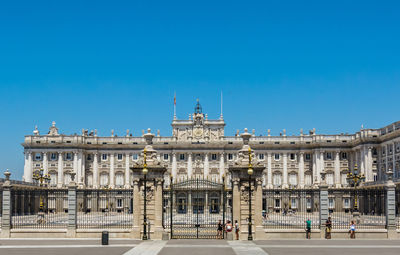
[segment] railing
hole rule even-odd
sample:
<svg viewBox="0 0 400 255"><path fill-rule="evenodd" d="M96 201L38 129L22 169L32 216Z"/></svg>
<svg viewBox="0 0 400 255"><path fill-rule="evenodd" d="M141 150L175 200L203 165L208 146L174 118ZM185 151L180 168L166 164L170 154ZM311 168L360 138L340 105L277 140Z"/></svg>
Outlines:
<svg viewBox="0 0 400 255"><path fill-rule="evenodd" d="M263 191L263 224L264 228L273 229L305 229L307 220L311 220L311 227L316 230L320 225L319 214L319 196L320 194L318 189L289 189L285 190L279 189L269 189Z"/></svg>
<svg viewBox="0 0 400 255"><path fill-rule="evenodd" d="M331 217L333 229L349 229L352 220L354 221L357 229L383 229L386 227L385 206L385 190L381 188L367 189L358 189L356 192L353 187L348 189L329 189L329 202L328 200L329 216ZM354 209L355 197L357 193L358 212Z"/></svg>
<svg viewBox="0 0 400 255"><path fill-rule="evenodd" d="M128 229L133 227L133 194L132 190L77 190L77 228L90 229L103 228L101 229L117 228Z"/></svg>
<svg viewBox="0 0 400 255"><path fill-rule="evenodd" d="M68 221L68 203L67 190L65 189L56 190L50 189L14 189L11 191L12 211L12 219L11 224L13 228L66 228Z"/></svg>

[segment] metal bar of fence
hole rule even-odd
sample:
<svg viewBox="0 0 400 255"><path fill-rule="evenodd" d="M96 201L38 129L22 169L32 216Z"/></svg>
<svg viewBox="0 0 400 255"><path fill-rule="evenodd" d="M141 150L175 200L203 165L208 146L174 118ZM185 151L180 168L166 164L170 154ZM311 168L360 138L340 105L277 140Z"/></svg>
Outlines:
<svg viewBox="0 0 400 255"><path fill-rule="evenodd" d="M352 220L356 221L355 222L357 229L384 229L386 226L385 203L385 198L386 194L384 189L380 188L360 188L356 190L353 187L348 189L329 189L329 199L328 203L329 209L329 215L332 220L332 229L348 229ZM358 205L356 210L355 206L356 196Z"/></svg>
<svg viewBox="0 0 400 255"><path fill-rule="evenodd" d="M12 218L11 223L13 228L31 228L35 229L50 228L66 228L68 221L68 204L67 189L30 189L26 190L20 189L13 189L11 192L11 201L13 201L12 212Z"/></svg>
<svg viewBox="0 0 400 255"><path fill-rule="evenodd" d="M129 229L133 227L133 194L132 190L94 190L77 190L77 229L97 229L99 228L104 229L114 228Z"/></svg>
<svg viewBox="0 0 400 255"><path fill-rule="evenodd" d="M269 189L263 191L263 224L264 228L277 229L305 229L307 219L311 220L311 227L314 229L318 229L320 225L319 212L319 190L315 189Z"/></svg>

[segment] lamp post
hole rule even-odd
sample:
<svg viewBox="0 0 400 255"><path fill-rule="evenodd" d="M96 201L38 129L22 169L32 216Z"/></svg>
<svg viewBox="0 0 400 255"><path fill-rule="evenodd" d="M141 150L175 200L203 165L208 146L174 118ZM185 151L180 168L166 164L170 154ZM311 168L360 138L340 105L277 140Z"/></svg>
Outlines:
<svg viewBox="0 0 400 255"><path fill-rule="evenodd" d="M248 230L248 240L253 240L252 231L252 216L251 199L251 175L253 174L253 170L251 160L252 160L251 153L252 152L250 146L249 147L248 151L249 153L249 161L248 172L247 170L249 177L249 213Z"/></svg>
<svg viewBox="0 0 400 255"><path fill-rule="evenodd" d="M353 170L353 174L352 172L348 172L347 176L347 180L350 185L354 185L355 194L354 199L354 204L353 213L354 215L358 215L358 201L357 188L360 184L362 182L366 179L365 178L364 174L359 174L358 171L357 165L356 163Z"/></svg>
<svg viewBox="0 0 400 255"><path fill-rule="evenodd" d="M143 233L142 240L148 240L147 233L147 217L146 213L147 195L147 174L148 172L146 160L146 147L143 152L144 154L144 162L142 172L144 176L144 212L143 217L144 215L143 228Z"/></svg>
<svg viewBox="0 0 400 255"><path fill-rule="evenodd" d="M33 176L32 178L38 182L40 187L46 186L47 184L50 180L51 179L49 175L48 174L44 174L44 171L45 170L41 169L33 172ZM44 212L43 211L44 204L41 192L41 190L39 191L40 203L40 212Z"/></svg>

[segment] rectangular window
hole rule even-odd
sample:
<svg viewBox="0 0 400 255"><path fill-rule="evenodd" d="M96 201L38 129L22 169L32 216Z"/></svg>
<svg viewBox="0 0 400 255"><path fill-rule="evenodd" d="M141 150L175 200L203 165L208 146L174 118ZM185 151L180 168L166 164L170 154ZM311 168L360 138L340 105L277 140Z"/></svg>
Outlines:
<svg viewBox="0 0 400 255"><path fill-rule="evenodd" d="M280 154L276 154L278 153L274 154L274 158L275 160L279 160L280 158Z"/></svg>
<svg viewBox="0 0 400 255"><path fill-rule="evenodd" d="M264 160L264 154L259 154L259 158L260 160Z"/></svg>
<svg viewBox="0 0 400 255"><path fill-rule="evenodd" d="M185 160L185 154L181 154L180 153L179 158L181 161Z"/></svg>
<svg viewBox="0 0 400 255"><path fill-rule="evenodd" d="M92 160L92 154L87 154L87 159L88 161Z"/></svg>
<svg viewBox="0 0 400 255"><path fill-rule="evenodd" d="M168 160L169 159L169 155L167 154L163 154L163 156L164 160Z"/></svg>
<svg viewBox="0 0 400 255"><path fill-rule="evenodd" d="M118 198L117 201L117 208L122 208L123 206L123 202L122 198Z"/></svg>
<svg viewBox="0 0 400 255"><path fill-rule="evenodd" d="M305 154L305 158L306 160L310 160L311 158L311 154L307 154L309 153Z"/></svg>
<svg viewBox="0 0 400 255"><path fill-rule="evenodd" d="M332 153L331 152L327 152L326 155L326 159L330 160L331 158L332 160Z"/></svg>
<svg viewBox="0 0 400 255"><path fill-rule="evenodd" d="M217 160L217 154L211 154L211 159L213 160Z"/></svg>
<svg viewBox="0 0 400 255"><path fill-rule="evenodd" d="M103 161L107 160L107 154L102 154L102 160L105 160Z"/></svg>
<svg viewBox="0 0 400 255"><path fill-rule="evenodd" d="M122 187L124 184L124 175L120 173L116 174L116 178L115 176L116 180L115 183L117 187Z"/></svg>
<svg viewBox="0 0 400 255"><path fill-rule="evenodd" d="M297 199L295 198L291 198L291 208L293 209L297 209Z"/></svg>
<svg viewBox="0 0 400 255"><path fill-rule="evenodd" d="M310 174L306 174L305 177L305 185L310 186L312 185L312 175Z"/></svg>
<svg viewBox="0 0 400 255"><path fill-rule="evenodd" d="M334 183L334 175L332 173L328 173L326 176L326 181L328 185L333 185Z"/></svg>
<svg viewBox="0 0 400 255"><path fill-rule="evenodd" d="M117 157L118 160L122 160L123 159L123 155L122 154L118 154Z"/></svg>
<svg viewBox="0 0 400 255"><path fill-rule="evenodd" d="M297 184L297 175L295 174L290 174L289 177L289 184L292 185L296 186Z"/></svg>
<svg viewBox="0 0 400 255"><path fill-rule="evenodd" d="M344 185L348 183L347 180L347 174L343 173L341 175L341 184Z"/></svg>
<svg viewBox="0 0 400 255"><path fill-rule="evenodd" d="M233 160L233 154L228 154L228 160Z"/></svg>
<svg viewBox="0 0 400 255"><path fill-rule="evenodd" d="M66 157L65 155L66 160L72 160L72 153L66 153Z"/></svg>
<svg viewBox="0 0 400 255"><path fill-rule="evenodd" d="M291 153L290 156L290 160L295 160L295 158L296 158L294 153Z"/></svg>
<svg viewBox="0 0 400 255"><path fill-rule="evenodd" d="M350 199L348 198L344 198L343 205L344 208L349 208L350 206Z"/></svg>
<svg viewBox="0 0 400 255"><path fill-rule="evenodd" d="M274 174L273 177L273 185L276 186L280 186L281 184L281 175L279 174Z"/></svg>
<svg viewBox="0 0 400 255"><path fill-rule="evenodd" d="M138 158L138 154L134 153L136 154L132 154L132 158L133 160L137 160Z"/></svg>
<svg viewBox="0 0 400 255"><path fill-rule="evenodd" d="M311 198L307 198L306 201L306 205L307 209L312 209L312 202Z"/></svg>
<svg viewBox="0 0 400 255"><path fill-rule="evenodd" d="M328 203L329 210L330 209L334 209L334 198L329 198Z"/></svg>
<svg viewBox="0 0 400 255"><path fill-rule="evenodd" d="M280 199L275 199L275 208L280 208Z"/></svg>
<svg viewBox="0 0 400 255"><path fill-rule="evenodd" d="M57 157L56 153L51 153L50 158L52 160L56 160L57 158Z"/></svg>
<svg viewBox="0 0 400 255"><path fill-rule="evenodd" d="M346 152L342 152L342 159L347 159L347 153Z"/></svg>

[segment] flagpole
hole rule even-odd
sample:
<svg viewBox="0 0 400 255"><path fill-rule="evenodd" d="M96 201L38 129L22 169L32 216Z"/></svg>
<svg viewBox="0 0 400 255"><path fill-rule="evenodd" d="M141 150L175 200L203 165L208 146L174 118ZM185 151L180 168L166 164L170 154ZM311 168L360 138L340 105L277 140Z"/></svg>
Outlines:
<svg viewBox="0 0 400 255"><path fill-rule="evenodd" d="M176 120L176 92L174 92L174 120Z"/></svg>

